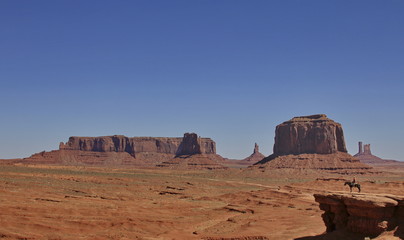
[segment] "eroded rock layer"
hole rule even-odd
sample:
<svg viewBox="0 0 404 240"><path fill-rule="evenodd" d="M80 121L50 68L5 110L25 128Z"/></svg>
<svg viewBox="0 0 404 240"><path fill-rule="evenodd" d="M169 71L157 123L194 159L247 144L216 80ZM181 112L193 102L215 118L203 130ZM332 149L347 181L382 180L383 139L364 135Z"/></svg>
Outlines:
<svg viewBox="0 0 404 240"><path fill-rule="evenodd" d="M273 158L267 158L257 163L254 167L259 169L263 171L280 170L285 170L291 173L298 171L310 170L319 171L338 174L363 174L372 172L372 168L369 166L360 162L359 160L346 153L340 152L339 153L327 154L309 154L287 155L277 156Z"/></svg>
<svg viewBox="0 0 404 240"><path fill-rule="evenodd" d="M48 152L41 152L33 155L28 158L24 158L18 162L24 163L37 164L48 164L69 165L73 165L78 166L82 165L99 166L129 166L127 165L136 166L152 166L153 162L146 159L140 158L135 158L128 153L124 152L98 152L90 151L68 150L56 150Z"/></svg>
<svg viewBox="0 0 404 240"><path fill-rule="evenodd" d="M365 194L331 193L327 194L314 194L315 199L320 205L320 209L324 211L322 217L327 229L327 232L331 232L339 230L345 230L365 234L371 236L376 236L385 231L389 231L395 229L398 225L399 229L404 227L404 196L387 195Z"/></svg>
<svg viewBox="0 0 404 240"><path fill-rule="evenodd" d="M161 168L191 170L203 170L228 169L221 164L224 160L221 156L214 154L195 154L193 155L186 155L178 156L172 159L168 160L156 165L156 166Z"/></svg>

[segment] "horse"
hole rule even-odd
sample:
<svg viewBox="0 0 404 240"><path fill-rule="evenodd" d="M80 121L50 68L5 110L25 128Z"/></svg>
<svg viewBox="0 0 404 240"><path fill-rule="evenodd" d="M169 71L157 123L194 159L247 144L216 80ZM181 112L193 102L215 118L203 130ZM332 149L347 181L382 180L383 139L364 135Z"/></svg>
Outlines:
<svg viewBox="0 0 404 240"><path fill-rule="evenodd" d="M350 187L350 192L352 192L352 188L356 187L357 189L358 187L359 192L361 192L361 188L360 184L348 181L346 181L344 185L344 186L347 185Z"/></svg>

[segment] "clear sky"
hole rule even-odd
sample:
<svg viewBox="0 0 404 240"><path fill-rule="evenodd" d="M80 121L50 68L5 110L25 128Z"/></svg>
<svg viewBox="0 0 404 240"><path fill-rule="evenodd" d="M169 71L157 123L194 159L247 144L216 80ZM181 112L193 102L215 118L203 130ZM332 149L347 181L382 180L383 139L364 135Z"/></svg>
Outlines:
<svg viewBox="0 0 404 240"><path fill-rule="evenodd" d="M346 143L350 154L356 154L358 141L371 144L372 152L382 158L404 160L404 13L404 1L400 0L333 0L284 0L274 1L202 0L166 1L148 0L140 1L18 0L1 0L0 8L0 158L26 157L40 151L58 149L59 142L68 140L69 136L99 136L121 134L128 136L181 136L186 132L194 132L203 137L209 137L216 141L218 153L225 157L242 159L252 153L255 141L259 144L261 152L267 155L272 153L275 126L295 116L323 113L343 125Z"/></svg>

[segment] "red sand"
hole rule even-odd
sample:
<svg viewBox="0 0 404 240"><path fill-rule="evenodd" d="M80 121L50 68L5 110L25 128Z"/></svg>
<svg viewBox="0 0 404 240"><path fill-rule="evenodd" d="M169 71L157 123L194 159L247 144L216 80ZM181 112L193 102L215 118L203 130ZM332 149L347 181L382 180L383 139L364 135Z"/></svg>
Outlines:
<svg viewBox="0 0 404 240"><path fill-rule="evenodd" d="M334 239L320 236L326 231L321 216L322 212L313 198L313 193L325 191L348 191L342 182L352 176L329 176L316 180L320 176L312 175L280 177L249 172L248 175L239 170L197 171L150 170L129 170L105 168L0 165L0 239L7 239L238 239L293 239L314 236L306 239ZM363 188L363 192L400 194L404 193L404 170L395 173L364 176L356 176ZM386 233L386 237L395 239L391 233Z"/></svg>

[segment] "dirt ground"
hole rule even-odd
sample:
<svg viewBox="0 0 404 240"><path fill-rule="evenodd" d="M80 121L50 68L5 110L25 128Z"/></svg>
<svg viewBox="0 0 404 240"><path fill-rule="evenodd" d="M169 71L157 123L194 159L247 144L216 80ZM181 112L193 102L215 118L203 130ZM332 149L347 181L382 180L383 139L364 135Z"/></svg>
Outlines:
<svg viewBox="0 0 404 240"><path fill-rule="evenodd" d="M247 174L238 169L211 171L182 171L143 169L123 169L79 167L68 167L1 164L0 169L0 239L212 239L324 239L325 227L321 218L322 213L313 197L313 193L328 191L350 191L343 185L343 181L352 176L294 176ZM395 172L368 176L356 176L362 186L363 192L404 195L404 170L400 171L395 168ZM389 234L378 239L395 239Z"/></svg>

